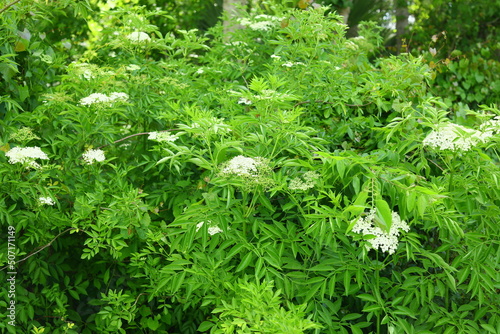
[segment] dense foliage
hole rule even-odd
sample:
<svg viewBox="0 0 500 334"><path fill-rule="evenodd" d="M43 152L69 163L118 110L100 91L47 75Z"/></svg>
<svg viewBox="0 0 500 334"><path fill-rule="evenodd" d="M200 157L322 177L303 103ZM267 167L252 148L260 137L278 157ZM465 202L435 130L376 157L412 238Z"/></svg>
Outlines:
<svg viewBox="0 0 500 334"><path fill-rule="evenodd" d="M168 12L154 11L133 4L101 9L88 18L86 2L60 2L60 12L86 18L90 29L66 42L50 40L44 29L54 5L41 3L33 15L24 7L2 13L2 65L5 89L1 96L0 147L0 220L4 231L15 228L16 262L16 328L8 324L7 314L0 314L2 332L40 333L500 333L499 260L500 170L499 160L500 110L484 105L451 113L452 102L432 95L429 84L436 72L420 57L404 54L387 58L373 58L383 43L378 26L369 22L360 26L358 38L346 38L342 18L321 7L305 10L278 7L259 8L232 23L244 26L228 36L218 24L203 34L196 30L180 29L166 33L152 22L175 20ZM10 257L0 253L0 279L6 281ZM2 287L2 309L9 304L7 288Z"/></svg>

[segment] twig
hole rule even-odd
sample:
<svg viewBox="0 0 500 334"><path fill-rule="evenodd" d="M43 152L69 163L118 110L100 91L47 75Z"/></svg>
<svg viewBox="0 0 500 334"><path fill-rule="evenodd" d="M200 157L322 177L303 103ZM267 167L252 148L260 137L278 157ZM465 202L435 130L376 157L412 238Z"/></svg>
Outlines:
<svg viewBox="0 0 500 334"><path fill-rule="evenodd" d="M0 10L0 14L2 13L12 6L21 1L22 0L16 0L11 3L7 5L3 8Z"/></svg>
<svg viewBox="0 0 500 334"><path fill-rule="evenodd" d="M428 160L431 162L436 166L443 172L445 171L444 168L443 168L434 161L431 159Z"/></svg>
<svg viewBox="0 0 500 334"><path fill-rule="evenodd" d="M302 101L298 102L293 106L295 107L303 104L312 103L332 104L340 104L337 102L331 102L320 100L317 100L313 101ZM369 105L373 103L374 102L369 102L365 104L345 104L346 106L355 107L361 107Z"/></svg>
<svg viewBox="0 0 500 334"><path fill-rule="evenodd" d="M145 135L149 135L151 133L149 132L144 132L142 133L138 133L130 135L121 139L117 140L112 143L103 145L97 148L98 149L100 149L120 142L131 138L137 136ZM164 130L158 131L156 132L161 132L174 131L179 129L167 129L169 130Z"/></svg>
<svg viewBox="0 0 500 334"><path fill-rule="evenodd" d="M374 102L367 102L369 103L361 104L345 104L346 106L355 107L361 107L369 105L373 103Z"/></svg>
<svg viewBox="0 0 500 334"><path fill-rule="evenodd" d="M149 293L140 293L137 297L134 303L131 307L134 307L137 303L139 299L142 295L146 295Z"/></svg>
<svg viewBox="0 0 500 334"><path fill-rule="evenodd" d="M55 237L47 244L42 247L36 251L28 255L24 258L15 262L16 264L22 262L38 253L44 249L48 247L59 237L63 234L67 232L72 230L76 230L76 228L69 228L61 232ZM9 267L9 265L1 269L0 270L1 271L2 271Z"/></svg>

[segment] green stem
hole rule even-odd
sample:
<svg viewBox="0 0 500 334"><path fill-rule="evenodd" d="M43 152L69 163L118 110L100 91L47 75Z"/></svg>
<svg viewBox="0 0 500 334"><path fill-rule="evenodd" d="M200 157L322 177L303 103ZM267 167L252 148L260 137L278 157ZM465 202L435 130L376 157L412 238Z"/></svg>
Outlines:
<svg viewBox="0 0 500 334"><path fill-rule="evenodd" d="M251 213L253 208L255 204L256 198L256 196L255 193L253 197L252 195L252 199L244 216L245 218L249 217L250 213Z"/></svg>
<svg viewBox="0 0 500 334"><path fill-rule="evenodd" d="M449 179L448 192L450 193L452 192L454 187L453 182L455 171L454 173L454 168L453 161L456 159L452 159L449 163L450 175ZM445 294L444 299L445 297L445 306L446 310L449 310L450 304L449 289L448 285L446 285ZM451 240L448 240L450 235L448 230L443 230L443 238L446 242L451 243ZM450 253L449 249L447 249L445 255L445 260L448 265L450 262Z"/></svg>
<svg viewBox="0 0 500 334"><path fill-rule="evenodd" d="M378 256L378 252L376 252L376 265L375 278L375 282L377 291L380 291L380 269ZM380 311L377 311L376 314L376 319L377 317L376 324L376 333L379 334L381 333L380 325L381 321L381 316Z"/></svg>

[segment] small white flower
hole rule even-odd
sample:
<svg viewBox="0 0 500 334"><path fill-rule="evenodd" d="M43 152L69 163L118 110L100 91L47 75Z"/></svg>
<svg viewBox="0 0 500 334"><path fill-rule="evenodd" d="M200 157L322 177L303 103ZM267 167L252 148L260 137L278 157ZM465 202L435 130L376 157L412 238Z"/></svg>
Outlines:
<svg viewBox="0 0 500 334"><path fill-rule="evenodd" d="M232 46L245 46L249 45L245 42L241 41L232 41L234 42L226 43L225 44L225 45Z"/></svg>
<svg viewBox="0 0 500 334"><path fill-rule="evenodd" d="M149 35L143 32L134 32L130 34L125 37L133 42L140 43L138 42L150 41L151 39Z"/></svg>
<svg viewBox="0 0 500 334"><path fill-rule="evenodd" d="M104 151L103 151L99 149L89 149L91 150L87 150L82 156L86 163L89 164L89 165L94 163L94 161L101 162L105 160L105 158Z"/></svg>
<svg viewBox="0 0 500 334"><path fill-rule="evenodd" d="M85 79L90 80L95 77L92 73L93 72L89 69L85 70L84 70L82 74Z"/></svg>
<svg viewBox="0 0 500 334"><path fill-rule="evenodd" d="M274 54L270 56L271 58L279 60L280 58L281 60L281 57L277 55L274 55Z"/></svg>
<svg viewBox="0 0 500 334"><path fill-rule="evenodd" d="M139 70L141 67L137 65L133 64L131 64L127 66L126 69L127 70L132 71Z"/></svg>
<svg viewBox="0 0 500 334"><path fill-rule="evenodd" d="M496 116L496 117L487 121L480 125L479 130L485 133L492 133L490 134L496 133L500 133L500 116Z"/></svg>
<svg viewBox="0 0 500 334"><path fill-rule="evenodd" d="M211 236L212 235L223 232L224 231L217 226L211 226L208 228L208 232Z"/></svg>
<svg viewBox="0 0 500 334"><path fill-rule="evenodd" d="M282 65L282 66L287 67L293 67L294 64L292 62L288 61L283 64Z"/></svg>
<svg viewBox="0 0 500 334"><path fill-rule="evenodd" d="M204 71L203 68L199 68L196 72L197 74L201 74L205 72Z"/></svg>
<svg viewBox="0 0 500 334"><path fill-rule="evenodd" d="M430 52L432 56L435 56L437 52L436 48L429 48L429 52Z"/></svg>
<svg viewBox="0 0 500 334"><path fill-rule="evenodd" d="M223 232L224 231L217 226L209 226L207 230L208 234L211 235L212 235ZM196 225L196 231L198 232L200 229L205 223L204 220ZM209 224L213 223L209 220L206 222Z"/></svg>
<svg viewBox="0 0 500 334"><path fill-rule="evenodd" d="M242 97L238 100L238 104L252 105L250 104L252 104L252 101L248 99Z"/></svg>
<svg viewBox="0 0 500 334"><path fill-rule="evenodd" d="M40 204L43 205L44 205L44 204L53 206L55 203L53 199L49 197L40 197L39 200Z"/></svg>
<svg viewBox="0 0 500 334"><path fill-rule="evenodd" d="M70 42L68 41L70 40L64 40L63 39L62 44L66 49L71 49L72 46Z"/></svg>
<svg viewBox="0 0 500 334"><path fill-rule="evenodd" d="M25 164L23 163L28 163L30 167L37 169L41 166L34 160L39 159L44 160L48 160L48 156L38 147L25 147L23 148L19 147L15 147L11 149L7 152L5 154L9 159L10 164L20 163Z"/></svg>
<svg viewBox="0 0 500 334"><path fill-rule="evenodd" d="M120 132L124 133L125 134L129 133L132 126L131 124L126 124L122 126L120 130Z"/></svg>

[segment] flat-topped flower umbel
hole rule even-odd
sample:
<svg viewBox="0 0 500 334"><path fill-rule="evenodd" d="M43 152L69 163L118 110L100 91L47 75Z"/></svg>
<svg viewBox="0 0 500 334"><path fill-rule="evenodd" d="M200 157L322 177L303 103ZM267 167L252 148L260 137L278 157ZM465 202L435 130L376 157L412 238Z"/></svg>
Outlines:
<svg viewBox="0 0 500 334"><path fill-rule="evenodd" d="M125 102L127 101L129 97L126 93L118 92L112 92L109 97L105 94L99 93L95 93L91 94L87 97L83 98L80 100L80 104L84 106L89 106L93 104L110 104L114 102Z"/></svg>
<svg viewBox="0 0 500 334"><path fill-rule="evenodd" d="M461 125L450 123L439 125L438 129L434 130L430 133L427 136L423 141L423 145L436 149L442 150L463 151L467 151L480 142L485 142L490 138L492 134L488 132L483 132L461 126Z"/></svg>
<svg viewBox="0 0 500 334"><path fill-rule="evenodd" d="M104 151L103 151L99 149L89 149L91 150L87 150L82 156L86 163L89 164L89 165L94 163L94 161L101 162L105 160L105 158Z"/></svg>
<svg viewBox="0 0 500 334"><path fill-rule="evenodd" d="M392 212L392 224L389 232L385 231L375 223L376 209L371 209L365 218L360 217L351 231L365 235L372 235L375 237L367 240L371 245L374 250L380 248L381 251L393 254L397 248L398 244L398 237L401 230L408 232L410 228L408 224L400 218L399 214L395 212Z"/></svg>
<svg viewBox="0 0 500 334"><path fill-rule="evenodd" d="M126 38L133 42L137 42L135 43L142 42L146 42L151 40L150 36L147 33L143 32L132 32L132 33L126 36Z"/></svg>
<svg viewBox="0 0 500 334"><path fill-rule="evenodd" d="M39 159L44 160L48 160L48 156L38 147L36 146L34 147L25 147L23 148L19 147L15 147L9 150L6 155L9 159L9 164L22 163L20 164L28 163L28 166L36 169L41 166L34 160Z"/></svg>
<svg viewBox="0 0 500 334"><path fill-rule="evenodd" d="M250 190L260 186L264 189L270 188L274 183L272 177L272 169L269 164L269 160L262 157L246 157L242 155L234 157L220 166L220 170L218 174L220 176L227 179L234 179L244 182L244 187Z"/></svg>

